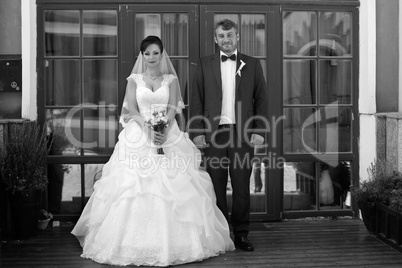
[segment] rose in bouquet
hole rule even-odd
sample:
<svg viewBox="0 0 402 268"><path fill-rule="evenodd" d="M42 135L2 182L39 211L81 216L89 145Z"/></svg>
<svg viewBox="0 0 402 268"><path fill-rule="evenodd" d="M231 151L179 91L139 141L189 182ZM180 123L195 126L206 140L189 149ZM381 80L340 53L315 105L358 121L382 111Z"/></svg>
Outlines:
<svg viewBox="0 0 402 268"><path fill-rule="evenodd" d="M167 128L169 125L169 121L165 111L163 110L159 110L161 111L154 111L152 114L151 119L146 122L151 126L151 127L154 131L158 132L163 133L165 128ZM164 154L163 149L161 147L157 149L157 153L160 154Z"/></svg>

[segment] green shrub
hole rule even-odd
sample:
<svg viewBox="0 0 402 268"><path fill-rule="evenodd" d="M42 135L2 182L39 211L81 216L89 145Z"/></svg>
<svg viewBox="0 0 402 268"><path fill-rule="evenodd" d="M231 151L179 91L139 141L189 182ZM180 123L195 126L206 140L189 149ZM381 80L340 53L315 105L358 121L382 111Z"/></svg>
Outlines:
<svg viewBox="0 0 402 268"><path fill-rule="evenodd" d="M358 202L379 202L392 207L399 207L398 211L401 211L402 203L402 173L394 171L390 174L386 174L383 162L377 161L374 165L373 162L368 170L369 174L369 179L365 181L361 181L359 186L351 186L351 192Z"/></svg>

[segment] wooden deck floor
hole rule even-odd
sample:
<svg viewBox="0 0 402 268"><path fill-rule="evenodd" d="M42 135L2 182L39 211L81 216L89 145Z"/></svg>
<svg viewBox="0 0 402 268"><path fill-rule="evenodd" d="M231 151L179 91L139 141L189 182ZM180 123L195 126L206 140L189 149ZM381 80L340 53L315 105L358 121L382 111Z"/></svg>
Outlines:
<svg viewBox="0 0 402 268"><path fill-rule="evenodd" d="M197 263L182 265L178 267L348 267L402 267L402 253L395 250L384 244L368 233L360 220L347 218L337 220L323 219L308 219L262 223L258 222L252 223L251 230L249 237L255 247L255 252L235 251ZM74 223L62 223L60 227L52 227L40 232L37 237L24 241L14 241L2 243L0 262L0 267L111 267L107 265L101 265L89 260L80 257L81 249L76 239L70 233Z"/></svg>

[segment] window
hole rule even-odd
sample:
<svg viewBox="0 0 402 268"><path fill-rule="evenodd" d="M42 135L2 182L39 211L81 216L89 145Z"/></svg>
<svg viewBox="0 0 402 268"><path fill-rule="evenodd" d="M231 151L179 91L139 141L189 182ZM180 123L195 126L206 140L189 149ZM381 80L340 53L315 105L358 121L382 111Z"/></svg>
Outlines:
<svg viewBox="0 0 402 268"><path fill-rule="evenodd" d="M283 129L283 151L286 159L296 159L295 155L304 156L312 162L286 162L284 173L284 210L346 209L344 204L351 180L351 161L338 161L342 152L344 158L352 160L353 144L353 74L352 31L352 14L348 12L316 11L284 11L283 16L283 112L284 116ZM335 172L343 168L347 177L341 177ZM324 202L322 198L326 191L332 197ZM346 178L349 183L343 184L338 181Z"/></svg>

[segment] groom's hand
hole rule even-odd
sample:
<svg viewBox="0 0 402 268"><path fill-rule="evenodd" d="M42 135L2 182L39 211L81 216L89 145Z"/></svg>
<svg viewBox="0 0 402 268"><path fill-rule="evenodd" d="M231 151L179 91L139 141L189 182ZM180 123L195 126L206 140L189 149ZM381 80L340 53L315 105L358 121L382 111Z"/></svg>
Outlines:
<svg viewBox="0 0 402 268"><path fill-rule="evenodd" d="M264 141L264 137L263 137L260 135L256 134L252 134L251 137L251 143L254 145L262 145Z"/></svg>
<svg viewBox="0 0 402 268"><path fill-rule="evenodd" d="M205 135L200 135L196 137L193 140L194 143L197 148L205 148L207 144L206 145Z"/></svg>

